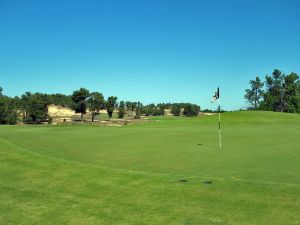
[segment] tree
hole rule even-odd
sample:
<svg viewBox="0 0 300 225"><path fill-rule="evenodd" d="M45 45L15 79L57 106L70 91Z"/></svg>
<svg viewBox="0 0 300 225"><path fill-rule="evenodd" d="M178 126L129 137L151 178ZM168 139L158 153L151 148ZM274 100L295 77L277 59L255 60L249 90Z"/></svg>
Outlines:
<svg viewBox="0 0 300 225"><path fill-rule="evenodd" d="M190 117L191 116L198 116L200 109L200 107L196 105L188 103L187 103L184 108L183 114L186 116Z"/></svg>
<svg viewBox="0 0 300 225"><path fill-rule="evenodd" d="M141 109L141 114L144 114L146 116L152 115L152 110L149 106L145 105L147 106L143 106Z"/></svg>
<svg viewBox="0 0 300 225"><path fill-rule="evenodd" d="M254 109L256 109L258 108L264 93L262 89L264 85L261 81L259 77L255 77L257 78L254 80L250 80L251 89L246 89L245 92L246 92L245 96L244 96L247 101L251 104Z"/></svg>
<svg viewBox="0 0 300 225"><path fill-rule="evenodd" d="M165 111L164 108L159 107L156 107L152 108L152 115L155 116L165 115Z"/></svg>
<svg viewBox="0 0 300 225"><path fill-rule="evenodd" d="M158 102L157 107L165 110L166 109L170 109L171 107L171 103L159 103Z"/></svg>
<svg viewBox="0 0 300 225"><path fill-rule="evenodd" d="M50 104L60 105L60 106L72 108L72 99L70 95L66 95L57 93L55 94L50 94L48 95Z"/></svg>
<svg viewBox="0 0 300 225"><path fill-rule="evenodd" d="M264 94L264 99L261 105L261 109L265 110L281 112L286 112L289 98L286 94L286 85L285 74L281 71L277 69L275 69L272 74L272 76L267 75L266 78L266 90Z"/></svg>
<svg viewBox="0 0 300 225"><path fill-rule="evenodd" d="M126 109L129 110L131 107L131 102L130 101L126 101L125 104Z"/></svg>
<svg viewBox="0 0 300 225"><path fill-rule="evenodd" d="M295 73L291 73L291 74L285 76L284 79L284 91L283 102L285 103L285 107L284 111L286 112L295 113L300 113L300 84L299 75Z"/></svg>
<svg viewBox="0 0 300 225"><path fill-rule="evenodd" d="M180 116L181 114L181 108L176 104L174 104L171 109L171 113L175 116Z"/></svg>
<svg viewBox="0 0 300 225"><path fill-rule="evenodd" d="M282 71L275 69L272 74L273 78L273 85L272 90L274 99L273 108L274 111L283 112L285 107L284 96L284 86L285 86L284 82L285 74L282 73Z"/></svg>
<svg viewBox="0 0 300 225"><path fill-rule="evenodd" d="M140 119L141 113L142 103L138 102L137 101L136 108L136 112L135 119Z"/></svg>
<svg viewBox="0 0 300 225"><path fill-rule="evenodd" d="M31 97L31 93L29 92L25 92L21 97L19 103L20 110L23 118L23 120L24 122L26 117L27 119L27 115L29 110L29 106L28 101L29 103L29 98Z"/></svg>
<svg viewBox="0 0 300 225"><path fill-rule="evenodd" d="M46 95L41 93L36 93L32 94L29 92L27 92L21 96L20 103L19 103L21 110L23 114L23 122L26 123L40 123L47 120L49 118L48 113L48 108L49 100Z"/></svg>
<svg viewBox="0 0 300 225"><path fill-rule="evenodd" d="M162 103L160 103L157 105L154 104L154 103L147 105L143 106L141 105L143 104L139 103L140 104L139 108L141 114L143 114L147 116L151 115L154 116L165 115L165 111L164 109L166 108L166 104Z"/></svg>
<svg viewBox="0 0 300 225"><path fill-rule="evenodd" d="M112 117L112 115L115 108L117 108L118 104L117 103L117 97L113 96L112 96L108 97L108 98L106 102L106 107L109 118L110 120Z"/></svg>
<svg viewBox="0 0 300 225"><path fill-rule="evenodd" d="M7 122L7 116L9 115L8 110L8 101L7 97L2 94L3 89L0 86L0 124L6 124Z"/></svg>
<svg viewBox="0 0 300 225"><path fill-rule="evenodd" d="M131 106L132 102L128 101L125 102L125 107L129 117L131 118L131 112L128 112L131 110Z"/></svg>
<svg viewBox="0 0 300 225"><path fill-rule="evenodd" d="M262 108L265 110L269 110L274 111L283 112L285 107L284 96L284 79L285 75L279 70L275 69L272 74L272 76L266 76L266 91L264 97L264 103Z"/></svg>
<svg viewBox="0 0 300 225"><path fill-rule="evenodd" d="M264 110L282 112L300 112L300 85L299 74L293 73L286 75L279 70L275 69L272 74L272 76L267 75L265 78L266 79L265 84L266 87L264 92L261 91L259 94L262 93L263 99L257 107ZM250 91L253 90L246 90L246 96L252 100L256 98L250 98L252 94L256 94Z"/></svg>
<svg viewBox="0 0 300 225"><path fill-rule="evenodd" d="M124 118L125 112L125 105L124 101L120 101L118 113L118 117L120 118Z"/></svg>
<svg viewBox="0 0 300 225"><path fill-rule="evenodd" d="M9 98L8 103L8 110L7 123L11 125L13 125L17 123L19 119L18 107L19 99L20 98L17 97L13 98Z"/></svg>
<svg viewBox="0 0 300 225"><path fill-rule="evenodd" d="M84 88L80 88L80 89L73 92L72 97L73 104L72 108L74 109L76 113L81 113L81 121L83 121L83 114L86 114L87 104L87 99L89 96L89 92L88 90Z"/></svg>
<svg viewBox="0 0 300 225"><path fill-rule="evenodd" d="M7 96L3 96L0 92L0 124L10 124L12 125L17 123L18 117L17 111L14 99Z"/></svg>
<svg viewBox="0 0 300 225"><path fill-rule="evenodd" d="M126 103L125 103L127 111L130 111L129 117L132 118L133 111L136 109L137 103L138 102L134 102L126 101Z"/></svg>
<svg viewBox="0 0 300 225"><path fill-rule="evenodd" d="M103 93L96 92L92 92L89 97L87 101L88 101L88 107L89 109L92 113L92 122L93 122L96 115L100 113L99 112L100 110L105 108L105 103L104 98L102 94Z"/></svg>

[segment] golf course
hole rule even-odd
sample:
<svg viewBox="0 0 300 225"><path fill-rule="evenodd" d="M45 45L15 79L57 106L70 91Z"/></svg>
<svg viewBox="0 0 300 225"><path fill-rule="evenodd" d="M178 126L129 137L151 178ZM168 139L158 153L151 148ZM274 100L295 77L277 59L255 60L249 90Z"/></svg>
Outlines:
<svg viewBox="0 0 300 225"><path fill-rule="evenodd" d="M179 224L192 225L257 224L300 225L300 114L257 111L222 112L222 149L219 148L218 135L218 115L191 117L180 117L166 116L150 117L146 123L120 126L74 125L32 125L0 126L0 224L7 225L17 224L22 225L70 225L74 224L89 225L108 224L112 225L151 224L175 225Z"/></svg>

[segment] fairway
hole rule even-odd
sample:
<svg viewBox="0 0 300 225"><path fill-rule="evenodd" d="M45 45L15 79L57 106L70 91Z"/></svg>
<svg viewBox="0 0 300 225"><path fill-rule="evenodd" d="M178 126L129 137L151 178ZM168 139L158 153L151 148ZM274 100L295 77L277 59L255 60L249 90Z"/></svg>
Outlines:
<svg viewBox="0 0 300 225"><path fill-rule="evenodd" d="M13 224L39 225L80 224L84 225L103 224L173 224L269 224L300 225L300 114L294 114L267 112L230 112L222 114L222 131L223 147L219 150L217 127L218 115L191 118L183 117L151 117L149 123L116 127L105 127L85 125L56 125L0 126L0 224L6 225Z"/></svg>

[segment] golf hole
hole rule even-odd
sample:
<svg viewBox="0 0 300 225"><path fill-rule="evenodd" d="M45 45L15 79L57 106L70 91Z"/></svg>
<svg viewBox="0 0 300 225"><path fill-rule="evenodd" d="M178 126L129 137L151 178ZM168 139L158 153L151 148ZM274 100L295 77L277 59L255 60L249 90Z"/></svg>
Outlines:
<svg viewBox="0 0 300 225"><path fill-rule="evenodd" d="M183 183L185 183L189 181L185 179L180 179L182 180L178 180L178 182Z"/></svg>
<svg viewBox="0 0 300 225"><path fill-rule="evenodd" d="M204 181L201 183L206 184L212 184L214 182L210 181Z"/></svg>

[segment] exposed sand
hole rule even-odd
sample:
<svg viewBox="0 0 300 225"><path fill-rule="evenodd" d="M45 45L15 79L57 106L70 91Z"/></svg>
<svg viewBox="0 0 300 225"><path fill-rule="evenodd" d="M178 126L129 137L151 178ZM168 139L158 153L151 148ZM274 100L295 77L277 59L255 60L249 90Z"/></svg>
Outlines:
<svg viewBox="0 0 300 225"><path fill-rule="evenodd" d="M51 105L48 106L48 115L52 117L71 117L75 115L76 114L75 111L67 107L59 106L51 104Z"/></svg>

